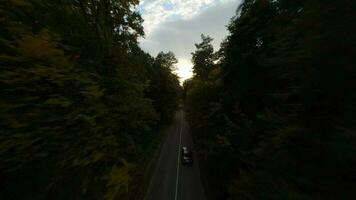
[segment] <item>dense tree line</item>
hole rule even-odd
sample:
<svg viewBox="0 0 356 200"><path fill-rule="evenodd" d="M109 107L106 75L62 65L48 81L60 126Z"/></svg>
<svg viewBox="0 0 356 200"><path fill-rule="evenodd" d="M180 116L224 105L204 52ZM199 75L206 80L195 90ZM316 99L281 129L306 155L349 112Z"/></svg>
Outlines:
<svg viewBox="0 0 356 200"><path fill-rule="evenodd" d="M356 170L355 104L356 100L356 60L354 56L356 52L355 2L350 0L335 1L323 0L302 0L298 1L282 0L245 0L237 10L228 27L230 34L222 43L220 49L214 53L211 43L212 38L203 35L201 43L197 44L192 60L194 65L194 77L184 83L187 110L201 164L208 194L213 199L356 199Z"/></svg>
<svg viewBox="0 0 356 200"><path fill-rule="evenodd" d="M179 82L173 71L176 60L171 52L161 53L155 58L141 50L138 45L137 38L144 36L141 16L133 9L140 1L134 0L117 1L64 0L51 1L43 0L7 0L0 3L0 157L0 199L133 199L139 190L144 166L143 159L145 151L156 136L159 122L168 122L177 107L177 100L180 90Z"/></svg>

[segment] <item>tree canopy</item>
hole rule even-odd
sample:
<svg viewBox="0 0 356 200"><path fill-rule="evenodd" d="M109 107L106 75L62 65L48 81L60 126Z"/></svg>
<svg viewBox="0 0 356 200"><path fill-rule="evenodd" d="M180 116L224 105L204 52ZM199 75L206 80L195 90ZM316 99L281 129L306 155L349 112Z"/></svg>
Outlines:
<svg viewBox="0 0 356 200"><path fill-rule="evenodd" d="M213 46L211 43L213 39L210 37L202 34L201 36L202 42L198 44L194 44L197 50L194 52L192 54L193 71L196 76L207 76L208 73L211 68L214 64L213 62L214 60L214 51Z"/></svg>
<svg viewBox="0 0 356 200"><path fill-rule="evenodd" d="M164 57L165 64L158 63L159 57L155 59L140 49L136 38L144 35L141 16L132 8L140 2L136 0L121 1L117 0L105 1L71 0L50 1L38 0L13 0L0 2L0 128L0 199L135 199L142 190L142 182L147 150L157 136L160 122L169 119L177 105L177 100L180 89L177 76L173 72L174 57L172 53L162 54L169 55L169 59ZM168 93L153 93L167 87Z"/></svg>
<svg viewBox="0 0 356 200"><path fill-rule="evenodd" d="M355 180L349 177L355 175L356 158L352 152L356 152L355 123L355 94L356 77L354 52L355 30L353 9L356 4L352 1L323 1L245 0L239 8L228 26L229 35L222 44L217 57L212 67L207 68L205 62L194 62L211 39L204 38L193 54L195 76L184 84L186 106L198 151L201 159L202 173L207 181L206 190L210 199L354 199L356 194L351 188L355 187ZM207 69L207 76L200 76L201 72L196 69ZM212 53L210 46L206 52Z"/></svg>

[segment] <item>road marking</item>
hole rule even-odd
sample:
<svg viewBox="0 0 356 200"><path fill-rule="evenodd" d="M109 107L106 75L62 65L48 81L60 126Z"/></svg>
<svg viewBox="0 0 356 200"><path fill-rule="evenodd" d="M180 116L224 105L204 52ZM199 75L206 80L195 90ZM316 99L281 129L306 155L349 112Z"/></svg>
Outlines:
<svg viewBox="0 0 356 200"><path fill-rule="evenodd" d="M176 181L175 194L175 200L178 200L178 190L179 180L179 176L180 160L180 155L181 145L182 131L183 117L183 113L181 110L181 115L179 137L179 143L177 163Z"/></svg>

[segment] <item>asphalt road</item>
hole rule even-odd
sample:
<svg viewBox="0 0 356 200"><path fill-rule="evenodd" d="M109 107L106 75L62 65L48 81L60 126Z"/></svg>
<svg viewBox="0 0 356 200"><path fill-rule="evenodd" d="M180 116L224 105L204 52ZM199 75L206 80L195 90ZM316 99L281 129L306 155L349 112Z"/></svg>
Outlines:
<svg viewBox="0 0 356 200"><path fill-rule="evenodd" d="M186 146L191 149L193 148L192 140L187 123L184 118L184 111L180 111L176 113L173 123L169 128L161 148L159 157L149 185L147 194L145 199L148 200L206 200L201 182L199 169L197 160L193 151L194 164L191 166L184 166L181 164L179 147Z"/></svg>

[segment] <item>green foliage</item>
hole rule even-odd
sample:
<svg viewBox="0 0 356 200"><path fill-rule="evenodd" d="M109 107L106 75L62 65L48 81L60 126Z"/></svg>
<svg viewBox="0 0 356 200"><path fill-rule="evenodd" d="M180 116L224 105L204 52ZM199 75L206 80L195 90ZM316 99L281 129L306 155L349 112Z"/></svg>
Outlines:
<svg viewBox="0 0 356 200"><path fill-rule="evenodd" d="M151 76L151 84L149 90L149 95L154 101L153 103L155 108L160 114L160 118L162 122L170 122L174 113L178 107L178 101L181 91L177 75L171 72L175 70L175 65L177 62L177 60L172 52L164 53L160 52L155 59L153 65L153 69L154 71Z"/></svg>
<svg viewBox="0 0 356 200"><path fill-rule="evenodd" d="M170 69L172 71L176 70L176 69L175 65L179 62L178 61L173 53L174 52L163 53L165 52L160 52L157 56L155 60L155 63L158 67Z"/></svg>
<svg viewBox="0 0 356 200"><path fill-rule="evenodd" d="M213 47L211 43L213 39L208 36L206 36L202 34L201 36L202 42L198 44L195 44L197 50L193 53L192 54L192 61L194 65L193 67L193 71L196 76L201 76L206 77L209 72L213 66L214 57L213 53L214 51Z"/></svg>
<svg viewBox="0 0 356 200"><path fill-rule="evenodd" d="M352 32L356 27L350 20L354 18L352 9L356 4L351 1L289 1L285 0L273 1L265 0L249 1L245 0L228 27L230 34L220 47L218 61L205 78L197 75L185 84L186 98L186 106L195 137L209 176L209 185L219 189L208 191L217 193L216 198L225 199L355 199L355 179L350 177L355 175L356 157L351 153L356 151L355 124L351 121L355 120L355 60L352 55L355 51L355 46L351 44L356 38ZM195 63L197 68L205 65ZM216 69L221 70L217 75Z"/></svg>
<svg viewBox="0 0 356 200"><path fill-rule="evenodd" d="M156 67L152 57L137 47L137 37L144 35L140 16L131 9L139 1L72 1L12 0L0 2L0 127L0 155L1 199L128 199L137 187L133 185L140 177L133 175L144 168L137 168L149 143L154 140L160 114L169 117L175 107L170 107L169 111L156 109L161 105L155 103L164 99L168 105L176 105L179 88L178 80L170 68ZM154 96L149 94L152 87L167 84L169 93L161 92ZM163 73L166 78L164 83L158 83L157 75Z"/></svg>
<svg viewBox="0 0 356 200"><path fill-rule="evenodd" d="M115 167L114 165L110 173L107 178L108 180L108 187L110 188L105 197L105 199L116 199L119 197L126 196L127 199L128 197L130 184L132 181L129 173L131 172L134 167L133 165L128 163L124 160L123 161L123 166L119 168Z"/></svg>

